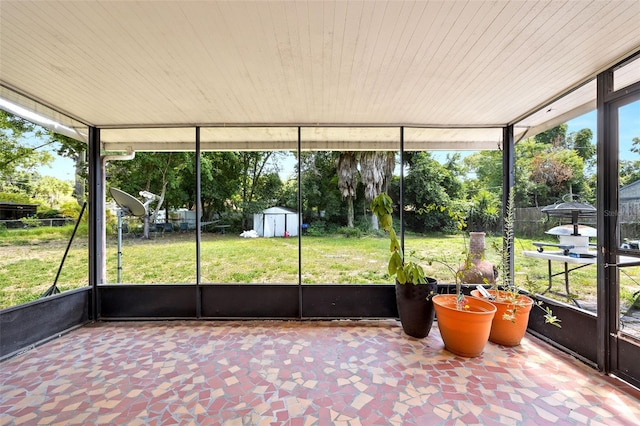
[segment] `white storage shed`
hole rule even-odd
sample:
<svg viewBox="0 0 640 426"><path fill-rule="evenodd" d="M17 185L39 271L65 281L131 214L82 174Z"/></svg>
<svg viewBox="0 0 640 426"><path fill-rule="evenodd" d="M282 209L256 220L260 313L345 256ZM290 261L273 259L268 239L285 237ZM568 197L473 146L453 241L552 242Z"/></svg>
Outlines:
<svg viewBox="0 0 640 426"><path fill-rule="evenodd" d="M293 210L281 207L271 207L259 213L254 214L254 222L253 229L262 237L284 237L286 232L288 236L298 236L299 216L297 212Z"/></svg>

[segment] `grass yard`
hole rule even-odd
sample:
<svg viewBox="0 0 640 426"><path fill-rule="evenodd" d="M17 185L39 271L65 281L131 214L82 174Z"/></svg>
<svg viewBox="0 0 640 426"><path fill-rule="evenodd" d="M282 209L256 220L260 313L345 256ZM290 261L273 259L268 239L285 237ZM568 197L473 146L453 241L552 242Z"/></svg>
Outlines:
<svg viewBox="0 0 640 426"><path fill-rule="evenodd" d="M204 233L202 237L201 254L201 274L203 283L239 283L298 284L298 242L297 238L245 239L237 236ZM73 227L28 230L3 230L0 236L0 309L36 299L52 285ZM391 282L386 270L389 243L387 238L369 236L360 238L303 236L300 250L301 256L302 282L306 284L386 284ZM195 235L174 233L146 240L136 238L124 238L122 253L122 282L143 284L192 283L196 281L196 250ZM413 250L418 257L435 260L430 266L427 261L423 262L426 273L444 283L454 283L453 273L449 268L456 269L463 261L468 240L461 235L407 236L405 243L407 256ZM73 243L58 281L58 287L63 291L88 285L88 249L86 229L81 228ZM522 250L535 250L531 240L516 239L515 277L517 285L524 286L530 280L540 292L546 288L548 281L547 260L522 256ZM593 304L596 294L596 266L589 266L570 273L571 290L579 300ZM640 289L640 267L624 268L621 278L621 302L623 309L633 301L632 294ZM107 247L107 283L117 283L117 240L109 236ZM495 264L500 261L492 246L493 238L486 237L486 258ZM554 279L554 290L563 290L562 276ZM550 296L566 302L566 297ZM557 264L558 272L563 264Z"/></svg>

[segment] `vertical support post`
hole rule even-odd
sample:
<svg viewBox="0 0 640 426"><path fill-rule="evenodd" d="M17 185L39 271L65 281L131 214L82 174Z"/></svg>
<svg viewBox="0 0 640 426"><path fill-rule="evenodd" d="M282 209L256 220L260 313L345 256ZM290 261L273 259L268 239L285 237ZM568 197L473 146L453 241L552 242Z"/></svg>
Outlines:
<svg viewBox="0 0 640 426"><path fill-rule="evenodd" d="M195 129L195 170L196 206L195 204L196 212L196 317L199 318L202 316L202 299L200 283L201 285L201 217L202 213L201 198L201 149L200 128L198 125Z"/></svg>
<svg viewBox="0 0 640 426"><path fill-rule="evenodd" d="M93 320L99 320L100 316L99 308L98 285L105 282L105 248L106 244L105 237L105 201L104 172L100 152L100 129L93 127L88 128L88 159L89 181L89 284L92 288L91 311L90 315Z"/></svg>
<svg viewBox="0 0 640 426"><path fill-rule="evenodd" d="M607 70L597 76L597 128L596 132L597 158L597 239L598 254L597 265L597 352L596 357L598 368L607 373L611 371L610 354L612 347L609 336L612 329L617 323L617 318L612 318L615 314L614 306L618 303L614 287L617 283L617 270L616 266L608 267L606 265L615 265L616 259L614 250L617 243L617 232L616 228L618 199L618 146L612 116L612 109L606 101L607 96L613 92L613 70Z"/></svg>
<svg viewBox="0 0 640 426"><path fill-rule="evenodd" d="M402 252L404 255L405 247L405 238L404 215L403 216L404 208L404 126L400 126L400 131L400 174L399 197L399 206L400 204L399 213L400 228L401 240L401 246Z"/></svg>
<svg viewBox="0 0 640 426"><path fill-rule="evenodd" d="M122 235L122 225L124 212L120 209L117 215L118 220L117 225L117 250L118 248L117 257L117 283L121 283L122 273L122 244L123 240Z"/></svg>
<svg viewBox="0 0 640 426"><path fill-rule="evenodd" d="M515 184L514 170L515 168L515 153L514 130L513 125L509 125L503 128L503 173L502 212L503 218L507 218L507 207L510 193L513 189ZM509 270L509 276L514 278L514 245L513 236L510 236L510 242L503 238L503 248L507 250Z"/></svg>
<svg viewBox="0 0 640 426"><path fill-rule="evenodd" d="M301 172L301 127L298 125L297 132L297 146L298 168L297 178L298 202L298 216L299 220L298 235L298 306L299 318L302 318L303 314L302 273L302 228L303 212L302 195ZM264 223L263 225L263 231L264 229Z"/></svg>

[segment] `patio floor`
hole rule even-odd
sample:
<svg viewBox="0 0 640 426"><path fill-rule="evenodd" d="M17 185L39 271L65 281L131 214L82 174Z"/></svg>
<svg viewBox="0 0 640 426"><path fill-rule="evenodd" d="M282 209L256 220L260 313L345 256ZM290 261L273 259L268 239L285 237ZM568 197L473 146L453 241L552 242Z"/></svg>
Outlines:
<svg viewBox="0 0 640 426"><path fill-rule="evenodd" d="M519 347L507 348L489 343L480 358L463 359L445 351L436 325L423 341L405 336L395 320L375 321L323 321L315 322L261 321L223 321L106 322L89 325L0 363L0 425L55 425L90 424L129 425L318 425L543 424L583 424L636 425L640 415L640 392L606 376L528 335Z"/></svg>

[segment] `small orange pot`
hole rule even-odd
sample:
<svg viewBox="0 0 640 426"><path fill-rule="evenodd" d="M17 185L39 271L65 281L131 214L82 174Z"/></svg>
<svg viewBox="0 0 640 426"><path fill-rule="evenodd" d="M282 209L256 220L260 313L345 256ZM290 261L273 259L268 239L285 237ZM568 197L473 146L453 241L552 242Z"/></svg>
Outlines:
<svg viewBox="0 0 640 426"><path fill-rule="evenodd" d="M496 307L485 300L473 297L465 297L462 310L456 308L456 294L439 294L432 298L436 313L438 327L446 349L455 354L466 357L476 357L482 353L488 340L491 328L491 323L496 311Z"/></svg>
<svg viewBox="0 0 640 426"><path fill-rule="evenodd" d="M494 305L497 309L495 316L493 320L489 340L494 343L506 346L515 346L519 345L527 329L529 317L534 301L529 297L525 295L519 295L516 302L504 302L494 299L488 301ZM481 293L477 290L471 290L472 296L482 298ZM504 291L499 291L500 297L503 299L507 297L508 293ZM512 319L504 319L504 314L508 313L516 318ZM496 290L487 290L495 298ZM513 312L515 307L515 315Z"/></svg>

